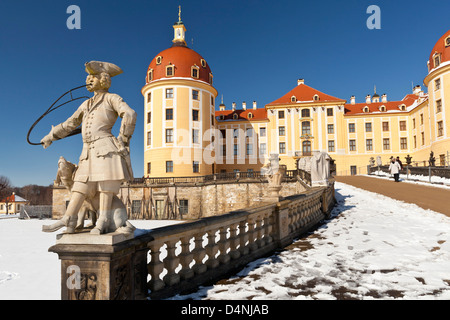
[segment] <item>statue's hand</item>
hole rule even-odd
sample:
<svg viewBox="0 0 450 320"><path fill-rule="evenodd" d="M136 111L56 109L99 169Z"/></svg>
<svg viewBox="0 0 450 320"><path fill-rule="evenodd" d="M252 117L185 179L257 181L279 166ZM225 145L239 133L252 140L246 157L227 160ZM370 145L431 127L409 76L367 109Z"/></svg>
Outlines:
<svg viewBox="0 0 450 320"><path fill-rule="evenodd" d="M117 139L124 145L122 146L128 147L129 145L129 138L121 134L120 133Z"/></svg>
<svg viewBox="0 0 450 320"><path fill-rule="evenodd" d="M49 147L52 143L53 140L51 135L49 135L51 134L47 135L40 141L44 148L45 149Z"/></svg>

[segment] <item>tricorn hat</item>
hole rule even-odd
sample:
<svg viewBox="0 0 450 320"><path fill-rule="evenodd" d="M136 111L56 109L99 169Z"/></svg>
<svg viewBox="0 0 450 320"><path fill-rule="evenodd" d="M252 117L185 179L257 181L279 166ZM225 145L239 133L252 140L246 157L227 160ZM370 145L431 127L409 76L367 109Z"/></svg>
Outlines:
<svg viewBox="0 0 450 320"><path fill-rule="evenodd" d="M104 72L108 73L111 77L113 77L122 73L123 73L122 69L120 68L116 65L112 63L107 62L95 61L85 62L85 69L88 74L92 75L96 75L101 73Z"/></svg>

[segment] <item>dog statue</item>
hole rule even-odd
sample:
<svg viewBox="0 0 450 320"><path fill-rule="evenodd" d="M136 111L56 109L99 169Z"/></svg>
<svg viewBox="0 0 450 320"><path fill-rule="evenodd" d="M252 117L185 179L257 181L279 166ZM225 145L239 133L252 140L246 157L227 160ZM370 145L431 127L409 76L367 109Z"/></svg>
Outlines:
<svg viewBox="0 0 450 320"><path fill-rule="evenodd" d="M116 196L114 196L111 209L110 225L106 227L106 232L114 232L129 233L134 232L135 228L127 219L127 213L126 208L122 201ZM91 224L86 226L86 228L91 229L95 226L98 216L99 200L99 192L94 192L85 196L87 197L78 213L78 216L76 230L81 230L85 228L84 223L87 216L90 216L91 220ZM58 169L56 178L53 185L63 184L70 192L74 183L73 179L78 166L68 161L63 157L61 156L58 162Z"/></svg>

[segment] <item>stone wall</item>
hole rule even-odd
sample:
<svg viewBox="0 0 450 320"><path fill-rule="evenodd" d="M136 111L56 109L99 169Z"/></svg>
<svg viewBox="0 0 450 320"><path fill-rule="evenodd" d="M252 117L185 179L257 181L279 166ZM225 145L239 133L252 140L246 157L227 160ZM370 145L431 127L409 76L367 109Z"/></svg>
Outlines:
<svg viewBox="0 0 450 320"><path fill-rule="evenodd" d="M267 193L267 181L255 181L241 182L225 182L186 184L168 184L159 186L142 184L126 186L122 186L118 196L127 207L129 219L182 219L186 220L219 215L230 211L258 206L263 202ZM53 190L53 219L59 219L65 214L66 203L70 198L70 192L63 187L55 186ZM285 197L305 191L305 187L297 181L282 182L281 196ZM181 215L179 211L180 200L188 200L188 213ZM132 204L136 200L141 202L140 212L133 211ZM157 211L157 200L159 205L164 206L163 213Z"/></svg>

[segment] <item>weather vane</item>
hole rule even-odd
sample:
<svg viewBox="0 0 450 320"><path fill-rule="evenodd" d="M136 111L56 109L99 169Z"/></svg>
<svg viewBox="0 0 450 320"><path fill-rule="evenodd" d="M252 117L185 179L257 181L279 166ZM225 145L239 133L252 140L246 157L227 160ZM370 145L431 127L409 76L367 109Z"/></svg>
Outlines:
<svg viewBox="0 0 450 320"><path fill-rule="evenodd" d="M181 5L179 5L179 13L178 14L179 18L179 22L181 22Z"/></svg>

